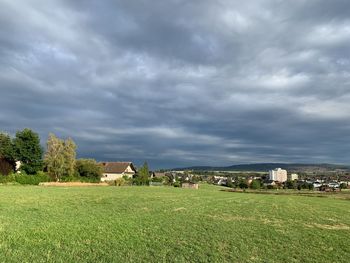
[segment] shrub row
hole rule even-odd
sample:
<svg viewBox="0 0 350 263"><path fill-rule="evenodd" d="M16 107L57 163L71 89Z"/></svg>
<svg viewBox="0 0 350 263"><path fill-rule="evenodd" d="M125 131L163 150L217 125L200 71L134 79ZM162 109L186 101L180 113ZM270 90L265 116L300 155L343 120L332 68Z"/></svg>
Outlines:
<svg viewBox="0 0 350 263"><path fill-rule="evenodd" d="M100 179L99 178L91 177L86 177L75 175L77 176L66 176L61 178L60 181L61 182L80 182L95 183L99 183L100 181Z"/></svg>
<svg viewBox="0 0 350 263"><path fill-rule="evenodd" d="M17 173L12 173L6 176L0 176L0 183L2 184L13 183L17 183L25 185L37 185L42 182L47 182L52 180L50 178L46 173L42 172L38 172L37 174L33 175L28 175L24 173L19 174Z"/></svg>

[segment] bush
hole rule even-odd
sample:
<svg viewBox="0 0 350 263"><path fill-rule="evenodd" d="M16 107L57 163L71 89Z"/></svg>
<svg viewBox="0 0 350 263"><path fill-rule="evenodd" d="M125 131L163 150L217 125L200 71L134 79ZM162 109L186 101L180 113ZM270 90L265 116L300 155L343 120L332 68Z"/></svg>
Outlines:
<svg viewBox="0 0 350 263"><path fill-rule="evenodd" d="M115 186L124 186L126 182L124 178L118 178L113 182L115 182Z"/></svg>
<svg viewBox="0 0 350 263"><path fill-rule="evenodd" d="M240 180L238 187L239 185L239 188L243 189L247 189L248 187L248 185L246 181L242 180L241 182Z"/></svg>
<svg viewBox="0 0 350 263"><path fill-rule="evenodd" d="M311 184L308 184L308 189L310 190L314 190L314 188L313 184L309 183Z"/></svg>
<svg viewBox="0 0 350 263"><path fill-rule="evenodd" d="M153 177L151 181L154 182L158 182L162 183L164 181L164 177Z"/></svg>
<svg viewBox="0 0 350 263"><path fill-rule="evenodd" d="M298 190L305 189L313 190L313 184L310 184L306 182L302 182L298 184L297 188Z"/></svg>
<svg viewBox="0 0 350 263"><path fill-rule="evenodd" d="M166 185L171 185L171 181L169 177L168 176L164 176L164 179L163 184Z"/></svg>
<svg viewBox="0 0 350 263"><path fill-rule="evenodd" d="M179 181L175 181L177 182L174 182L173 186L176 187L181 187L181 185Z"/></svg>
<svg viewBox="0 0 350 263"><path fill-rule="evenodd" d="M297 188L297 184L296 181L287 180L285 183L285 187L288 189L295 189Z"/></svg>
<svg viewBox="0 0 350 263"><path fill-rule="evenodd" d="M348 185L345 183L341 183L340 185L340 189L344 189L348 188Z"/></svg>
<svg viewBox="0 0 350 263"><path fill-rule="evenodd" d="M46 173L42 172L38 172L37 174L33 175L28 175L24 173L16 174L13 173L6 176L1 176L0 181L0 183L10 183L14 182L25 185L37 185L42 182L48 182L52 180L50 178Z"/></svg>
<svg viewBox="0 0 350 263"><path fill-rule="evenodd" d="M277 189L277 186L275 185L267 185L267 189Z"/></svg>
<svg viewBox="0 0 350 263"><path fill-rule="evenodd" d="M102 166L97 163L94 159L80 159L76 161L76 171L78 175L82 180L93 181L97 181L99 182L103 173Z"/></svg>
<svg viewBox="0 0 350 263"><path fill-rule="evenodd" d="M10 175L1 175L0 178L0 182L1 184L5 184L11 182L15 182L14 174L12 173L8 174Z"/></svg>
<svg viewBox="0 0 350 263"><path fill-rule="evenodd" d="M261 184L260 180L252 180L251 184L250 185L251 188L256 190L261 188Z"/></svg>
<svg viewBox="0 0 350 263"><path fill-rule="evenodd" d="M230 178L227 178L226 186L230 188L233 188L234 187L234 183L232 182L232 178L228 177Z"/></svg>
<svg viewBox="0 0 350 263"><path fill-rule="evenodd" d="M149 179L144 177L145 176L141 176L137 174L136 174L134 179L133 177L133 184L136 185L149 185Z"/></svg>

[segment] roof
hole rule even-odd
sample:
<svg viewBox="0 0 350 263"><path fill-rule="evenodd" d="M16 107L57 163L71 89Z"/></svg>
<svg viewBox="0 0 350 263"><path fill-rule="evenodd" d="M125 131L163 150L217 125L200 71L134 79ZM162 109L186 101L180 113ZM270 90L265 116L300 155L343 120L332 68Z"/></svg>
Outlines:
<svg viewBox="0 0 350 263"><path fill-rule="evenodd" d="M154 176L157 177L161 177L165 176L165 173L163 172L154 172Z"/></svg>
<svg viewBox="0 0 350 263"><path fill-rule="evenodd" d="M133 162L102 162L103 167L104 171L104 173L121 173L125 172L129 165L136 173L136 170L132 163Z"/></svg>

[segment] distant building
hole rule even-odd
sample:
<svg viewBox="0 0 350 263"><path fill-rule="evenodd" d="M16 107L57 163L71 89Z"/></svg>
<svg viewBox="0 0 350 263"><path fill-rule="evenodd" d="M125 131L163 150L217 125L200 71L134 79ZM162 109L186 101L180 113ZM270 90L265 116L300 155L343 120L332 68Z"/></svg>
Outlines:
<svg viewBox="0 0 350 263"><path fill-rule="evenodd" d="M132 162L103 162L102 164L101 162L103 169L103 176L101 177L101 181L111 181L115 180L124 176L126 176L130 178L136 173L136 170Z"/></svg>
<svg viewBox="0 0 350 263"><path fill-rule="evenodd" d="M269 172L269 180L281 182L283 182L287 181L287 171L283 169L279 168L275 168L277 169L271 170Z"/></svg>
<svg viewBox="0 0 350 263"><path fill-rule="evenodd" d="M153 175L153 177L164 177L167 175L163 172L154 172Z"/></svg>
<svg viewBox="0 0 350 263"><path fill-rule="evenodd" d="M214 183L218 185L226 185L227 183L227 177L221 176L214 176Z"/></svg>
<svg viewBox="0 0 350 263"><path fill-rule="evenodd" d="M323 184L320 182L316 181L312 183L314 188L320 188Z"/></svg>
<svg viewBox="0 0 350 263"><path fill-rule="evenodd" d="M266 186L275 186L276 184L277 183L273 180L270 180L266 182L263 184Z"/></svg>
<svg viewBox="0 0 350 263"><path fill-rule="evenodd" d="M298 180L298 174L293 173L291 174L290 174L287 176L288 180L295 181L293 180Z"/></svg>

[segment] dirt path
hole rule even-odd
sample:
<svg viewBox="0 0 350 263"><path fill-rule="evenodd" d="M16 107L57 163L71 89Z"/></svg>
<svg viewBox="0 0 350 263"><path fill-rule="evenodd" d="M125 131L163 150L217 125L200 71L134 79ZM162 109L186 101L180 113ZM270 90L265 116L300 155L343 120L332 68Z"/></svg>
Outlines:
<svg viewBox="0 0 350 263"><path fill-rule="evenodd" d="M108 184L106 183L94 183L76 182L45 182L38 184L41 186L62 186L66 187L75 186L108 186Z"/></svg>

